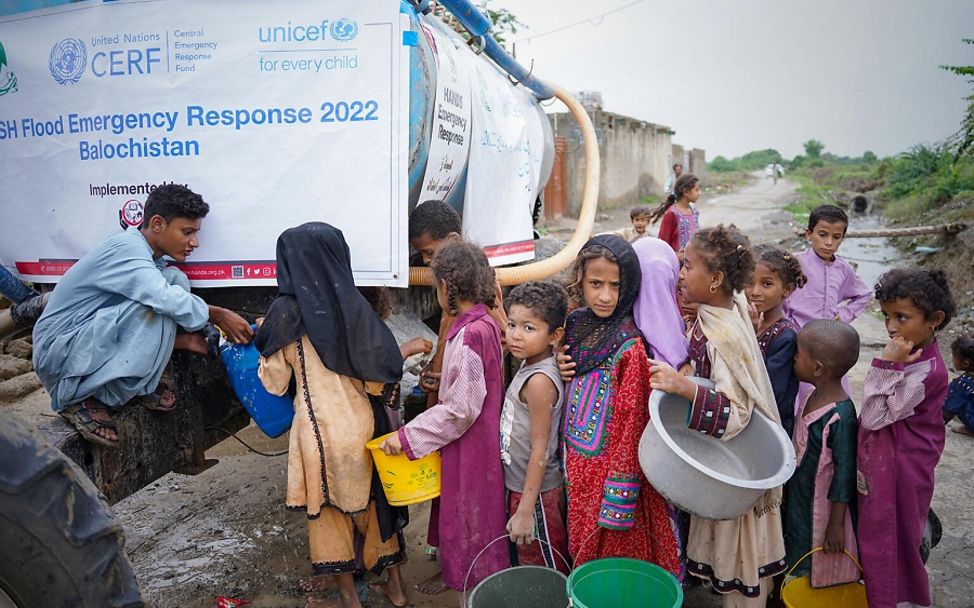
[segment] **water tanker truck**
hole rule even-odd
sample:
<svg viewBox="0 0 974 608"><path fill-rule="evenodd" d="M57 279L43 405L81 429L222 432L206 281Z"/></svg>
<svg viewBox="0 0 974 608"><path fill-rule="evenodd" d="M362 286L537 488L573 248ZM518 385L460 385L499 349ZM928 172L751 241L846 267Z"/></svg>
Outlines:
<svg viewBox="0 0 974 608"><path fill-rule="evenodd" d="M568 265L587 238L594 220L599 178L598 147L589 116L569 94L519 64L494 40L489 19L467 0L415 1L291 0L269 4L256 2L0 0L0 265L47 292L76 259L117 230L138 229L146 194L161 183L186 183L211 203L198 256L184 268L198 294L251 320L263 313L275 295L274 243L281 229L307 221L328 221L346 232L358 284L398 287L406 306L388 322L400 340L430 331L420 321L433 312L428 268L410 267L405 228L409 210L429 199L445 200L462 213L465 238L484 246L503 286L553 275ZM93 448L60 419L32 411L26 422L0 409L0 582L0 606L142 606L142 601L124 550L121 530L106 507L171 471L194 473L210 467L204 451L249 424L249 418L232 393L222 363L177 351L169 362L180 407L173 415L154 416L140 408L124 408L116 417L123 443L114 451ZM559 252L536 261L533 228L553 161L553 137L540 102L557 98L577 117L585 148L587 170L578 230ZM0 342L30 335L7 311L0 313Z"/></svg>

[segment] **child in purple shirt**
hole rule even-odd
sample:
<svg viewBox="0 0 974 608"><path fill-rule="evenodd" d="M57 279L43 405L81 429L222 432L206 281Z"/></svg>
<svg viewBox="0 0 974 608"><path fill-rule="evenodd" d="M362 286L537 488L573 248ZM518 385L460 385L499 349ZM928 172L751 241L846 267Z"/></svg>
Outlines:
<svg viewBox="0 0 974 608"><path fill-rule="evenodd" d="M814 319L835 319L849 324L859 316L871 300L871 290L857 274L850 264L835 254L844 239L848 225L848 217L842 209L833 205L823 205L816 208L810 215L806 236L811 246L810 250L796 255L808 280L805 286L785 301L783 311L800 327Z"/></svg>

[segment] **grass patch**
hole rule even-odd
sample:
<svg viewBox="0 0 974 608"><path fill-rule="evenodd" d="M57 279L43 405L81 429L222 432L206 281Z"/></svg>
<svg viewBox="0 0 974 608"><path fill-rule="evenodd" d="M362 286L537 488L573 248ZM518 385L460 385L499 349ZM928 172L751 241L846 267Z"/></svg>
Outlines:
<svg viewBox="0 0 974 608"><path fill-rule="evenodd" d="M798 198L785 207L785 211L791 213L796 223L800 225L806 224L812 210L823 204L834 204L835 202L829 193L831 191L810 175L803 172L795 172L788 177L800 184L796 191Z"/></svg>

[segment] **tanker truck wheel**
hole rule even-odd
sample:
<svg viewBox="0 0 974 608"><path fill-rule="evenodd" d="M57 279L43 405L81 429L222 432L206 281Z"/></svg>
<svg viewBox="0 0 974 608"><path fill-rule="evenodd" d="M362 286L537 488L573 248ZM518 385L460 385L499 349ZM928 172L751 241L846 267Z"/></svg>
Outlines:
<svg viewBox="0 0 974 608"><path fill-rule="evenodd" d="M132 567L124 551L124 537L121 525L114 521L111 511L96 488L79 467L12 414L0 412L0 509L0 608L139 608L144 606Z"/></svg>

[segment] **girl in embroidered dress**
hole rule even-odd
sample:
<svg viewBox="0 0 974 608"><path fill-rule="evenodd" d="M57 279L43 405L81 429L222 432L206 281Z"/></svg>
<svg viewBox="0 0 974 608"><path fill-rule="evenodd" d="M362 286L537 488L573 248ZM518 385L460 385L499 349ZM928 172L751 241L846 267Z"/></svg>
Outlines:
<svg viewBox="0 0 974 608"><path fill-rule="evenodd" d="M781 423L791 437L793 431L795 414L795 402L799 386L793 367L797 344L798 326L783 314L783 304L792 293L804 286L806 279L798 259L781 249L770 245L757 245L755 249L756 267L746 291L750 316L772 385Z"/></svg>
<svg viewBox="0 0 974 608"><path fill-rule="evenodd" d="M506 535L505 481L500 452L500 414L504 391L502 376L500 330L488 313L495 304L495 274L482 250L470 243L454 242L441 247L433 257L432 268L437 286L437 298L443 310L458 317L447 336L437 404L422 413L379 446L388 454L405 453L412 460L440 449L442 462L441 495L434 502L430 517L428 543L438 547L441 572L418 586L422 593L435 594L450 589L463 590L466 574L473 564L466 586L472 588L487 576L511 566L507 543L494 543L473 563L478 554L497 537Z"/></svg>
<svg viewBox="0 0 974 608"><path fill-rule="evenodd" d="M307 513L310 550L315 578L301 582L303 590L320 590L337 583L343 608L360 607L353 579L356 568L355 530L364 536L362 556L366 568L378 572L405 562L405 550L393 530L384 537L371 494L372 458L364 446L373 435L374 421L369 395L380 395L401 378L403 358L394 336L354 286L349 251L341 231L325 223L313 222L286 230L277 241L277 295L254 338L261 353L259 375L267 391L281 396L288 391L293 378L296 383L295 414L289 436L287 508ZM391 568L389 581L377 588L399 606L407 602L397 568ZM309 598L308 606L319 606L314 598Z"/></svg>
<svg viewBox="0 0 974 608"><path fill-rule="evenodd" d="M648 421L649 369L644 342L631 314L641 282L640 264L630 243L615 235L603 235L592 238L581 250L575 264L575 281L570 287L573 296L585 306L570 313L566 325L567 351L577 368L567 391L563 428L563 454L568 495L568 518L569 550L576 566L591 560L607 557L630 557L653 562L676 574L680 574L678 542L665 500L647 482L638 463L638 441Z"/></svg>
<svg viewBox="0 0 974 608"><path fill-rule="evenodd" d="M931 605L928 576L921 558L920 546L934 489L934 471L944 449L945 431L941 409L948 392L947 371L936 338L936 332L944 327L956 312L955 304L943 272L938 270L894 269L881 276L875 288L875 295L881 306L890 340L879 358L874 359L865 379L863 404L858 435L858 536L868 602L871 608L893 608L906 602L919 607Z"/></svg>
<svg viewBox="0 0 974 608"><path fill-rule="evenodd" d="M691 174L684 174L677 179L673 192L656 208L651 217L651 223L655 223L662 219L658 235L660 239L666 241L678 254L684 250L692 236L700 228L699 215L695 202L699 199L701 192L701 186L699 178Z"/></svg>
<svg viewBox="0 0 974 608"><path fill-rule="evenodd" d="M747 425L755 408L777 423L778 414L773 391L749 317L743 291L754 268L754 260L748 239L735 228L718 226L698 231L687 246L680 278L689 301L700 303L698 317L690 333L690 358L697 376L713 379L717 387L712 390L700 388L665 362L652 360L652 388L684 396L692 402L688 427L724 440L739 434ZM734 520L717 521L691 516L688 550L688 573L711 581L714 589L723 594L724 607L764 607L774 576L785 569L780 507L783 488L779 487L768 491L751 510Z"/></svg>
<svg viewBox="0 0 974 608"><path fill-rule="evenodd" d="M805 325L798 335L798 350L794 362L795 373L801 381L811 384L815 389L801 398L795 421L794 442L798 467L786 485L785 536L788 564L798 564L793 573L799 576L810 574L812 587L822 587L857 581L860 577L859 567L843 551L855 557L858 553L852 514L856 496L856 442L857 426L855 406L842 385L842 377L857 363L860 343L858 333L848 324L835 320L814 320ZM823 550L803 559L808 552L820 546Z"/></svg>

